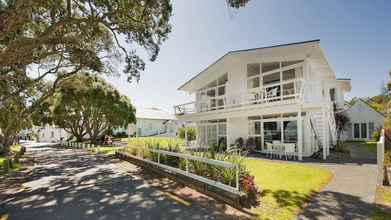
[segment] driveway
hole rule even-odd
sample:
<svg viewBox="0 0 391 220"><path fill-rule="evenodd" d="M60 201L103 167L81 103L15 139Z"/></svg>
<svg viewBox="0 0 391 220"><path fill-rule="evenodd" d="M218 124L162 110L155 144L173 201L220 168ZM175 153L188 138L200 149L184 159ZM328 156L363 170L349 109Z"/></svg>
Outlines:
<svg viewBox="0 0 391 220"><path fill-rule="evenodd" d="M0 192L0 214L7 212L11 220L24 219L38 219L42 220L67 219L177 219L237 219L240 214L232 208L219 203L210 198L200 195L190 189L177 186L168 181L165 187L155 183L163 179L144 174L135 166L102 156L93 155L80 151L61 149L45 145L30 144L27 150L27 154L34 158L35 164L29 167L29 173L22 181L21 188L14 185Z"/></svg>
<svg viewBox="0 0 391 220"><path fill-rule="evenodd" d="M312 165L324 167L333 173L333 179L328 185L321 190L321 192L311 199L298 216L297 219L325 219L329 220L346 219L367 219L373 209L373 204L375 197L377 174L376 155L367 151L358 145L351 145L351 158L347 160L336 159L323 162L307 161Z"/></svg>

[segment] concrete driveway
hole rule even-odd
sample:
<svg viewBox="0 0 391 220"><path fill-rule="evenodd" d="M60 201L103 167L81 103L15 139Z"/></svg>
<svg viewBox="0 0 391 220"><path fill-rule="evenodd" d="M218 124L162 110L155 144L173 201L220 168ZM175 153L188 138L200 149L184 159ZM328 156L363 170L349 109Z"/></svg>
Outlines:
<svg viewBox="0 0 391 220"><path fill-rule="evenodd" d="M351 159L332 159L324 161L307 161L310 165L319 166L328 169L333 173L333 178L331 182L321 190L321 192L311 199L298 215L297 219L322 219L326 220L353 219L367 219L373 210L377 180L377 172L376 155L367 151L358 145L351 145Z"/></svg>
<svg viewBox="0 0 391 220"><path fill-rule="evenodd" d="M28 168L31 170L22 182L22 189L13 187L0 191L0 213L8 213L10 219L14 220L23 219L34 219L47 220L62 219L92 219L96 220L111 219L232 219L238 219L238 213L211 199L202 196L194 197L194 192L187 190L182 198L171 196L170 192L161 188L153 186L151 178L148 179L136 172L128 172L138 170L133 166L128 164L126 169L121 168L122 163L114 159L110 160L105 156L96 156L80 151L58 149L42 144L29 144L27 149L36 164ZM167 187L174 190L168 182Z"/></svg>

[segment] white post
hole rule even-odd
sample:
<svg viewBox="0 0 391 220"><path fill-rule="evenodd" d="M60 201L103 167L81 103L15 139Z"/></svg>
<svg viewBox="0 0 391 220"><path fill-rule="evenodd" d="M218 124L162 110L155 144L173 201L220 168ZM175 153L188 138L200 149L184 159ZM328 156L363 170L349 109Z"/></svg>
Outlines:
<svg viewBox="0 0 391 220"><path fill-rule="evenodd" d="M301 107L300 107L298 112L297 119L297 136L298 134L297 140L298 158L298 160L302 160L303 153L303 149L302 134L303 133L302 128L302 116Z"/></svg>
<svg viewBox="0 0 391 220"><path fill-rule="evenodd" d="M185 142L187 146L188 144L188 135L187 131L186 122L184 123L185 137Z"/></svg>
<svg viewBox="0 0 391 220"><path fill-rule="evenodd" d="M326 113L323 107L322 111L323 129L323 138L322 142L323 148L323 159L326 160L327 156L327 139L326 141L327 135L326 137L327 133L327 127L326 122L327 124L326 117Z"/></svg>
<svg viewBox="0 0 391 220"><path fill-rule="evenodd" d="M229 148L231 144L230 143L230 128L229 124L230 122L230 118L227 117L226 120L226 138L227 142L226 140L227 148L225 149L228 149Z"/></svg>

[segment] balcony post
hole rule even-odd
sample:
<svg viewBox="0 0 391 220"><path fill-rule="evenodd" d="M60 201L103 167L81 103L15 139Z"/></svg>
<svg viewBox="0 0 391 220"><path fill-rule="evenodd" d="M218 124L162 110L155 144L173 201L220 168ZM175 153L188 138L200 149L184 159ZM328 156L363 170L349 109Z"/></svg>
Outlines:
<svg viewBox="0 0 391 220"><path fill-rule="evenodd" d="M299 107L299 109L297 117L297 135L298 133L297 142L298 156L298 160L302 160L303 153L303 149L302 134L303 133L302 128L302 114L301 107Z"/></svg>

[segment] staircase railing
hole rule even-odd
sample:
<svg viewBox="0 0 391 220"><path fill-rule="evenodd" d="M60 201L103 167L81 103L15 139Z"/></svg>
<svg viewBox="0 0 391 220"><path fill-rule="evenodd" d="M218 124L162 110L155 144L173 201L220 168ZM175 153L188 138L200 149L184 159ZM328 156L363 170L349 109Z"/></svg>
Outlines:
<svg viewBox="0 0 391 220"><path fill-rule="evenodd" d="M321 151L323 148L322 141L320 139L319 134L318 134L316 129L315 128L313 120L313 119L310 115L310 126L315 139L315 143L317 144L318 148L317 152Z"/></svg>

